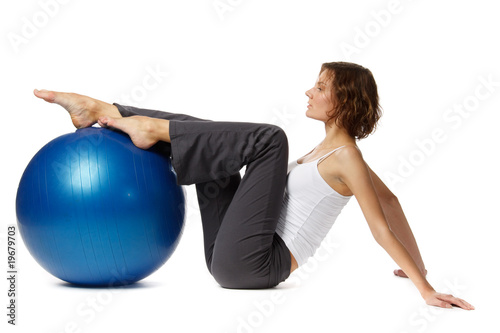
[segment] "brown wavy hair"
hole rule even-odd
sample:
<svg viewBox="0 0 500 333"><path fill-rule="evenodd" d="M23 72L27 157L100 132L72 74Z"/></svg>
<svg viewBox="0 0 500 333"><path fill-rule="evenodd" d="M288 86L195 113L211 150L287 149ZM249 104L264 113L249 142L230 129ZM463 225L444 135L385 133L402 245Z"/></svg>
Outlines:
<svg viewBox="0 0 500 333"><path fill-rule="evenodd" d="M328 122L334 120L337 125L347 130L350 135L358 140L366 137L370 134L375 131L378 121L382 114L382 110L379 104L379 100L376 83L370 70L357 64L346 62L331 62L329 63L323 63L321 67L320 75L326 70L330 75L329 79L331 83L332 91L332 100L334 107L328 114L329 118Z"/></svg>

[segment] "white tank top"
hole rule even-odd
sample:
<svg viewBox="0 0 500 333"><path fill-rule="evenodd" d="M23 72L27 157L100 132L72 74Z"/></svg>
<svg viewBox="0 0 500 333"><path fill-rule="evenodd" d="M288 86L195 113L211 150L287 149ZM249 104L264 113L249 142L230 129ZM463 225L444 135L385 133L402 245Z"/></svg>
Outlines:
<svg viewBox="0 0 500 333"><path fill-rule="evenodd" d="M318 169L318 163L338 149L345 146L340 146L318 159L313 161L299 164L297 159L288 165L287 183L280 215L277 227L277 234L281 237L296 260L299 266L303 265L309 257L313 256L335 221L340 212L352 196L344 196L335 191L321 176Z"/></svg>

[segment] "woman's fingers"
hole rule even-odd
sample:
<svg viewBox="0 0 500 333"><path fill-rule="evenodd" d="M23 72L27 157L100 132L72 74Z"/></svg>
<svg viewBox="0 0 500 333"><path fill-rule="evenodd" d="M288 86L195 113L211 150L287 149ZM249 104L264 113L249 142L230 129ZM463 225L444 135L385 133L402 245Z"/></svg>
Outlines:
<svg viewBox="0 0 500 333"><path fill-rule="evenodd" d="M399 269L395 269L394 272L395 275L401 277L407 278L407 276L404 272L403 270Z"/></svg>
<svg viewBox="0 0 500 333"><path fill-rule="evenodd" d="M438 294L436 297L441 300L446 302L450 304L451 308L451 305L455 305L463 309L468 310L474 310L475 308L470 304L464 300L453 296L454 295L446 294Z"/></svg>
<svg viewBox="0 0 500 333"><path fill-rule="evenodd" d="M453 296L454 295L438 293L436 292L425 301L429 305L446 308L451 308L455 305L465 310L473 310L476 308L464 300Z"/></svg>
<svg viewBox="0 0 500 333"><path fill-rule="evenodd" d="M408 277L402 269L396 269L393 271L395 275L400 277L407 278L408 278ZM425 268L423 275L425 276L427 275L427 271Z"/></svg>
<svg viewBox="0 0 500 333"><path fill-rule="evenodd" d="M452 308L452 306L446 299L448 295L440 294L436 292L426 299L426 303L429 305L445 308Z"/></svg>
<svg viewBox="0 0 500 333"><path fill-rule="evenodd" d="M447 308L452 308L452 305L444 300L436 299L430 304L438 307Z"/></svg>

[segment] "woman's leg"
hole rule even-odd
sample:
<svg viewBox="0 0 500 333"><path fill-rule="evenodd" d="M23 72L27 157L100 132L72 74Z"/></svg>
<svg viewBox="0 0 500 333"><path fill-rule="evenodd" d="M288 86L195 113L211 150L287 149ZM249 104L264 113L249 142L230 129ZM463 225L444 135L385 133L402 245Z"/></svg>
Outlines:
<svg viewBox="0 0 500 333"><path fill-rule="evenodd" d="M178 181L185 184L202 183L226 179L238 173L241 168L246 165L245 175L239 182L232 198L223 198L226 202L230 202L225 211L217 217L221 222L213 247L211 266L211 273L220 285L227 288L266 288L275 286L289 276L291 264L289 250L276 232L276 228L281 209L286 180L288 157L288 144L286 136L282 129L274 125L249 123L219 122L170 121L169 132L172 146L172 158L174 169L179 170ZM239 181L227 182L227 186L233 186Z"/></svg>
<svg viewBox="0 0 500 333"><path fill-rule="evenodd" d="M216 180L197 183L196 188L198 201L202 223L204 239L204 246L205 258L208 270L211 272L211 267L215 243L220 226L227 210L241 181L239 170L234 170L234 174ZM196 121L211 121L204 119L196 118L188 115L133 107L113 103L118 109L122 117L138 116L137 115L160 119L185 121L189 120ZM170 144L163 141L167 146L167 150L171 155L171 148Z"/></svg>
<svg viewBox="0 0 500 333"><path fill-rule="evenodd" d="M121 105L117 103L112 103L118 110L122 117L138 116L136 115L160 119L175 120L184 121L188 120L195 121L212 121L205 119L197 118L189 115L178 113L174 113L162 111L148 109L144 109L131 106L127 106Z"/></svg>
<svg viewBox="0 0 500 333"><path fill-rule="evenodd" d="M211 273L211 266L215 241L223 218L241 180L239 171L232 176L213 181L196 184L196 188L199 206L203 224L204 243L206 263L209 270ZM161 119L187 121L185 120L206 121L211 121L204 119L196 118L189 115L146 109L142 109L129 106L124 106L114 103L123 117L127 117L139 115ZM166 144L166 152L170 154L171 148L169 143L161 142ZM298 265L292 256L292 268L296 269Z"/></svg>
<svg viewBox="0 0 500 333"><path fill-rule="evenodd" d="M214 249L220 227L228 208L231 203L235 193L239 186L241 179L240 174L237 173L232 176L202 183L197 183L196 188L198 201L202 223L203 230L205 258L207 267L210 273L212 273L212 265Z"/></svg>
<svg viewBox="0 0 500 333"><path fill-rule="evenodd" d="M290 275L291 261L289 250L276 232L286 181L288 154L288 145L285 133L277 126L266 124L231 122L182 121L159 119L144 117L130 117L119 119L101 118L104 126L112 126L127 132L133 138L146 137L171 142L173 166L177 174L177 181L180 185L199 184L220 184L211 190L216 192L220 189L233 189L223 194L221 209L211 209L212 216L204 216L204 232L214 234L213 251L207 251L207 264L212 274L221 286L228 288L269 288L286 279ZM236 175L245 164L247 169L244 176L240 181ZM224 180L233 179L225 184Z"/></svg>

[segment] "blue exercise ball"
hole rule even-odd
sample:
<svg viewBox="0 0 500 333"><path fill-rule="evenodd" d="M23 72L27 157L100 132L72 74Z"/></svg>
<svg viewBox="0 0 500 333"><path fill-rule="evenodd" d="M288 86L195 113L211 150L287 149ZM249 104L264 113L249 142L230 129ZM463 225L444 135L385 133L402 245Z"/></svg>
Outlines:
<svg viewBox="0 0 500 333"><path fill-rule="evenodd" d="M20 234L31 255L43 268L56 277L73 284L95 286L113 286L130 284L146 277L163 265L173 253L183 232L185 216L185 199L183 189L177 183L169 156L159 143L148 150L136 148L125 133L102 128L89 127L59 137L46 144L32 159L21 177L16 200L16 212Z"/></svg>

